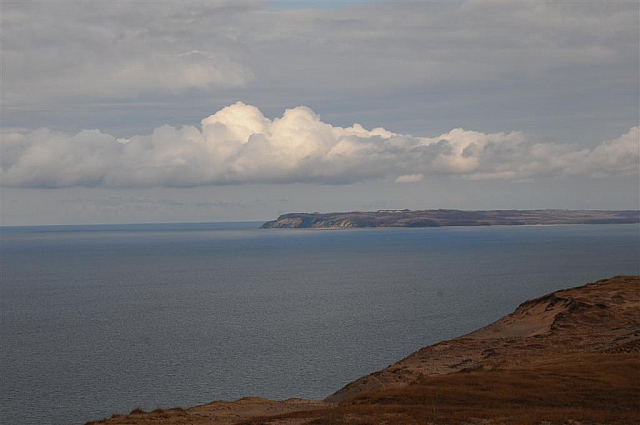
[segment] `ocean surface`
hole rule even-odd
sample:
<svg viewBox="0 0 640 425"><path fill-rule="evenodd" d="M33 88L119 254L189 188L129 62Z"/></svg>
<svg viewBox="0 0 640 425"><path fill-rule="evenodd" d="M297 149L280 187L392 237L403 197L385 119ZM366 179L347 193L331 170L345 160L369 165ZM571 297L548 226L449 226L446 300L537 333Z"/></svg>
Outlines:
<svg viewBox="0 0 640 425"><path fill-rule="evenodd" d="M636 225L593 225L337 230L258 230L259 223L209 223L197 224L10 227L1 228L0 424L75 424L141 408L190 406L218 399L229 400L253 394L279 400L291 397L322 399L350 381L400 360L420 347L472 331L507 314L525 300L556 290L621 274L640 274L640 227Z"/></svg>

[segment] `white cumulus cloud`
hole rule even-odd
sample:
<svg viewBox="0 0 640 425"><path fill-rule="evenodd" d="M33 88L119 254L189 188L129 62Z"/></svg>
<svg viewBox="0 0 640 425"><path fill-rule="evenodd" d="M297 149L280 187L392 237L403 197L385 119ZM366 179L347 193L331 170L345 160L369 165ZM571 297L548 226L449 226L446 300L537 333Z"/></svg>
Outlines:
<svg viewBox="0 0 640 425"><path fill-rule="evenodd" d="M392 133L382 128L368 130L357 124L344 128L325 123L311 109L301 106L286 110L282 116L272 120L264 116L257 107L238 102L202 120L200 127L188 126L177 128L167 125L156 128L150 135L117 138L97 130L84 130L72 135L41 129L30 131L15 131L3 134L2 185L9 187L30 187L51 188L77 186L92 187L171 187L255 183L300 183L346 184L369 179L391 178L400 183L417 182L430 175L453 176L468 179L493 179L520 180L546 176L577 175L603 177L624 174L638 174L640 165L639 127L633 127L628 133L590 149L573 148L569 145L536 142L521 132L487 134L458 128L434 138Z"/></svg>

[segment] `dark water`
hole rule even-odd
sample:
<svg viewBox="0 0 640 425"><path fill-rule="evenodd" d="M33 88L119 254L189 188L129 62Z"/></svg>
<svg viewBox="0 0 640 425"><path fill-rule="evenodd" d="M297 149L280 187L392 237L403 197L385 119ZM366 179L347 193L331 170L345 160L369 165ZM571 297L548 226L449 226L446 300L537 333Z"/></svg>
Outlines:
<svg viewBox="0 0 640 425"><path fill-rule="evenodd" d="M422 346L469 332L513 310L522 301L560 288L573 286L619 274L639 274L640 238L638 225L596 225L466 228L339 230L256 230L256 224L204 224L3 228L1 252L1 424L81 423L138 407L149 409L258 395L276 399L292 397L323 398L353 379L389 365Z"/></svg>

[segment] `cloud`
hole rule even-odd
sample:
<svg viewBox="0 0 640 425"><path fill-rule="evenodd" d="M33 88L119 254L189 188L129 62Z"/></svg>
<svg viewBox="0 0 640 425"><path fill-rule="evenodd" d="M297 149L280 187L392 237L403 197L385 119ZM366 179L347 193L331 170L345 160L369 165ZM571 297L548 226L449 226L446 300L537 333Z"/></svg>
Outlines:
<svg viewBox="0 0 640 425"><path fill-rule="evenodd" d="M565 88L572 81L579 92L602 81L601 75L607 74L607 89L616 81L637 84L638 10L637 2L595 3L522 1L516 2L477 1L448 3L383 1L337 9L268 11L268 2L245 0L134 2L105 2L83 1L50 2L42 1L6 2L3 8L3 53L6 102L19 107L38 99L86 98L93 101L106 98L156 100L161 94L182 93L191 89L241 88L254 81L254 88L285 90L313 88L319 92L369 93L374 86L383 89L419 87L436 82L492 82L498 79L540 81L560 80Z"/></svg>
<svg viewBox="0 0 640 425"><path fill-rule="evenodd" d="M238 0L231 3L224 0L213 0L204 4L197 2L170 2L154 3L120 2L116 5L90 1L52 2L48 1L8 2L3 10L3 77L10 87L6 91L8 105L22 107L27 104L73 99L156 99L159 93L178 95L187 91L242 87L255 77L251 70L233 57L232 40L224 31L205 31L205 25L215 26L214 20L230 20L256 7L255 2ZM210 19L207 24L202 23L208 15Z"/></svg>
<svg viewBox="0 0 640 425"><path fill-rule="evenodd" d="M422 181L424 175L419 173L417 174L402 175L396 178L395 181L397 183L411 183L418 182Z"/></svg>
<svg viewBox="0 0 640 425"><path fill-rule="evenodd" d="M177 128L166 125L157 128L149 135L118 138L96 130L84 130L72 135L41 129L28 132L10 132L4 136L4 154L2 158L2 181L4 186L50 188L78 186L126 188L135 187L189 187L206 185L296 183L347 184L372 179L394 178L397 183L419 182L425 176L450 176L473 180L486 179L519 180L532 178L580 174L600 177L639 173L639 127L633 127L627 134L591 149L577 148L566 145L536 142L520 132L486 134L457 128L434 138L398 134L379 128L368 130L357 124L344 128L325 123L309 108L302 106L286 110L282 116L270 121L258 108L238 102L202 120L199 128L188 126Z"/></svg>

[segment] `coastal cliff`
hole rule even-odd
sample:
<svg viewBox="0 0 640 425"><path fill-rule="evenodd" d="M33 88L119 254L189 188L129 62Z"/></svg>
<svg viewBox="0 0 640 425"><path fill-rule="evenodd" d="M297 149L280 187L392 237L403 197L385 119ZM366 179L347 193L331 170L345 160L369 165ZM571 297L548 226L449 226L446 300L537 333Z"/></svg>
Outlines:
<svg viewBox="0 0 640 425"><path fill-rule="evenodd" d="M371 212L301 213L290 213L279 216L276 220L266 222L260 227L264 229L279 228L360 228L383 227L421 227L466 226L515 225L547 225L570 224L609 224L640 223L640 211L633 210L619 211L571 210L503 210L469 211L440 209L438 210L383 210Z"/></svg>
<svg viewBox="0 0 640 425"><path fill-rule="evenodd" d="M640 374L640 276L617 276L579 287L558 291L523 303L512 313L472 333L423 348L383 370L358 379L321 401L297 400L275 401L253 397L231 402L215 402L191 408L158 409L152 412L135 411L90 423L121 424L328 424L521 423L640 423L640 388L637 384Z"/></svg>

